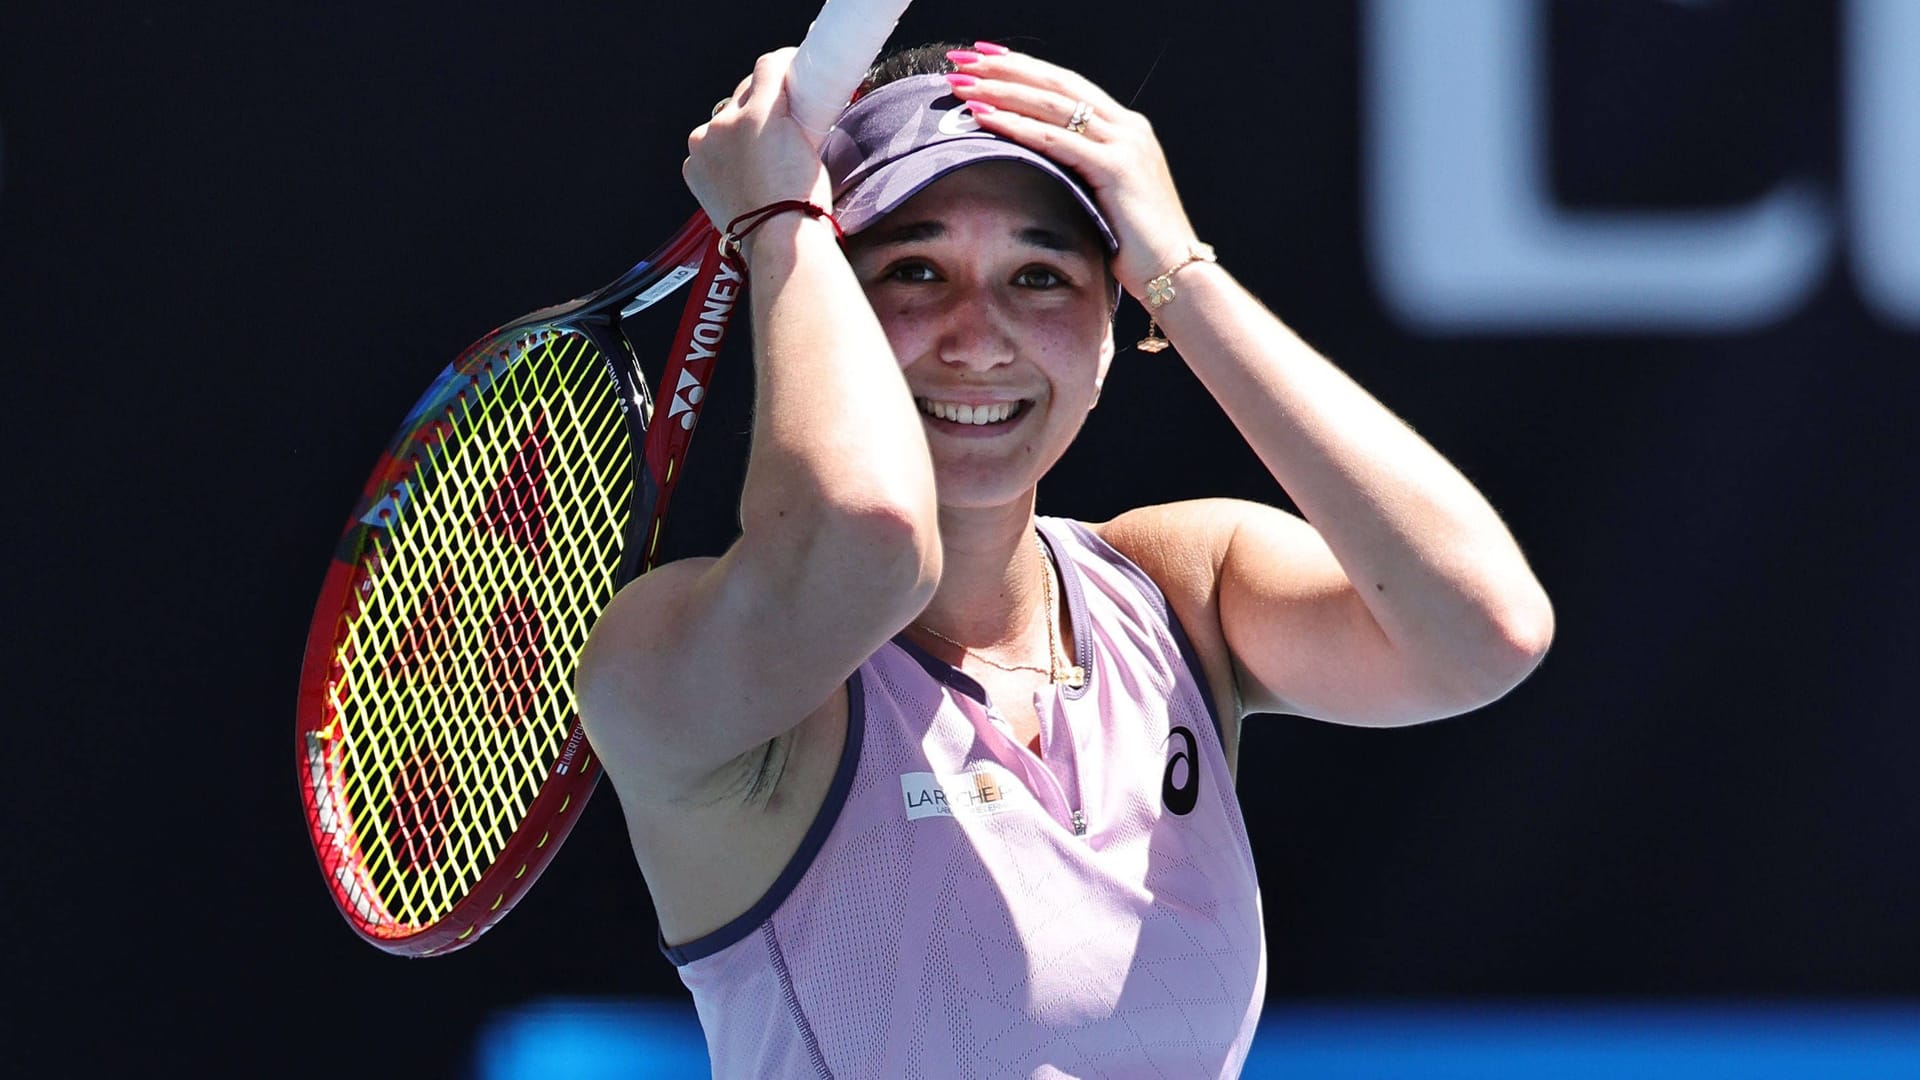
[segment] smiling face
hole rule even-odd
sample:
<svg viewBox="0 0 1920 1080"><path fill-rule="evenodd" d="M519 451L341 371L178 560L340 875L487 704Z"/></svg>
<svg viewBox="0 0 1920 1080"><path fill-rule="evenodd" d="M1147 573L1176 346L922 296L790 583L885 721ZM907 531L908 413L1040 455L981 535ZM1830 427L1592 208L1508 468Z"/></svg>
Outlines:
<svg viewBox="0 0 1920 1080"><path fill-rule="evenodd" d="M1113 354L1111 294L1103 245L1090 220L1059 182L1031 167L1012 162L989 162L960 169L939 180L847 243L850 259L898 358L925 424L942 505L956 508L1004 505L1025 496L1065 451L1087 416Z"/></svg>

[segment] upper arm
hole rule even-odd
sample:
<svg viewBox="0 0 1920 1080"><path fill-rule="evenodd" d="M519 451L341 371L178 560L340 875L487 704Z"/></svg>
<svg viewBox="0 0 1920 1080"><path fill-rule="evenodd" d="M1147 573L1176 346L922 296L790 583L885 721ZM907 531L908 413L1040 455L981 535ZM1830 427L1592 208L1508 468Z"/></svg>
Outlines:
<svg viewBox="0 0 1920 1080"><path fill-rule="evenodd" d="M1195 637L1213 636L1224 652L1243 713L1287 713L1352 724L1387 725L1410 723L1460 711L1405 655L1395 649L1316 530L1301 518L1279 509L1241 500L1207 499L1141 508L1101 526L1101 533L1155 578Z"/></svg>
<svg viewBox="0 0 1920 1080"><path fill-rule="evenodd" d="M708 788L727 763L796 727L924 603L926 586L913 564L909 543L879 527L778 544L743 536L719 559L689 559L665 565L637 579L617 594L590 633L575 680L582 720L597 752L622 784L623 797L681 798Z"/></svg>

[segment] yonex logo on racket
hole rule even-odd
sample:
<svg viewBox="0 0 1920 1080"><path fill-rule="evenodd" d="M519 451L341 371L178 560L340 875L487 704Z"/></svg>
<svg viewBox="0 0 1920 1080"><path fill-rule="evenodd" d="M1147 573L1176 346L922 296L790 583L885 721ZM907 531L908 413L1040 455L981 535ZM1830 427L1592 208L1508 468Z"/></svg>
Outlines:
<svg viewBox="0 0 1920 1080"><path fill-rule="evenodd" d="M730 263L723 261L719 265L697 321L690 334L690 349L684 360L686 367L680 374L668 412L669 419L676 418L683 429L691 430L697 418L698 407L705 395L706 368L715 356L738 296L745 283L744 275Z"/></svg>

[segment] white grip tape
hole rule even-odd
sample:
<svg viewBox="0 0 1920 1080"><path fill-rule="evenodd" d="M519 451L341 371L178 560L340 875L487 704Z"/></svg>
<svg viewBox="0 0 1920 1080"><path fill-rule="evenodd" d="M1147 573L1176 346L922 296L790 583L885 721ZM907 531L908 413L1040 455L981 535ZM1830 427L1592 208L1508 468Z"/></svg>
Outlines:
<svg viewBox="0 0 1920 1080"><path fill-rule="evenodd" d="M826 0L798 48L789 72L787 90L792 114L818 146L852 96L897 23L910 0Z"/></svg>

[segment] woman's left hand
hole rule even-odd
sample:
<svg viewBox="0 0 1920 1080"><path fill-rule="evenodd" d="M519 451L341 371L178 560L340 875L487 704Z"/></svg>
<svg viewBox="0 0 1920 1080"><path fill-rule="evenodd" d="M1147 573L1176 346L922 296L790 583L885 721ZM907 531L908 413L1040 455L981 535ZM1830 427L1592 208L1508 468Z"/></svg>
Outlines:
<svg viewBox="0 0 1920 1080"><path fill-rule="evenodd" d="M1019 142L1074 172L1088 184L1120 243L1113 269L1119 283L1139 300L1147 282L1181 259L1196 236L1179 199L1163 150L1146 117L1121 105L1084 76L1034 57L982 42L972 50L950 52L960 78L949 77L957 97L977 107L972 111L981 128ZM1067 126L1082 103L1088 108L1084 128L1076 132Z"/></svg>

